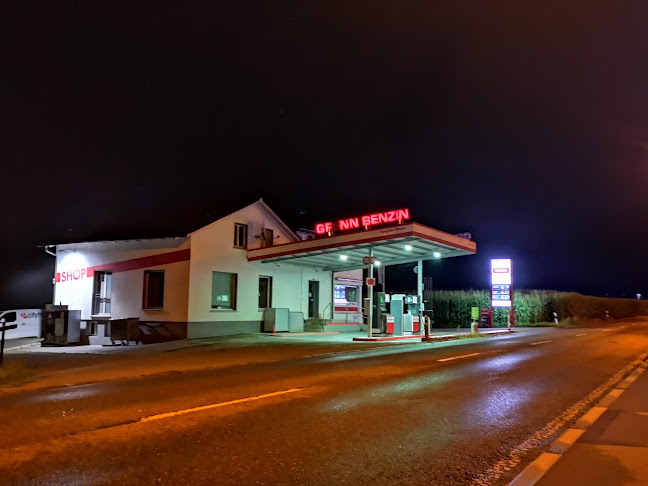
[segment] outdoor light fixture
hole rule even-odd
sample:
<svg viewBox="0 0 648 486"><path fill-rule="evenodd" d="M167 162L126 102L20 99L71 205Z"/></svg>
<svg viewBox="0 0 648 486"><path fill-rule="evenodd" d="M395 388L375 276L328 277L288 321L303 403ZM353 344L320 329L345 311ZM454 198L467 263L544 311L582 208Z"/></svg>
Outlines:
<svg viewBox="0 0 648 486"><path fill-rule="evenodd" d="M340 260L345 261L348 259L348 256L343 254L339 256Z"/></svg>
<svg viewBox="0 0 648 486"><path fill-rule="evenodd" d="M441 255L439 252L434 252L433 255L433 257L438 259L439 257L440 259Z"/></svg>
<svg viewBox="0 0 648 486"><path fill-rule="evenodd" d="M410 245L405 245L404 248L406 251L410 251L412 250L412 246Z"/></svg>
<svg viewBox="0 0 648 486"><path fill-rule="evenodd" d="M374 266L378 267L382 264L381 263L379 260L375 260L373 264L374 264Z"/></svg>

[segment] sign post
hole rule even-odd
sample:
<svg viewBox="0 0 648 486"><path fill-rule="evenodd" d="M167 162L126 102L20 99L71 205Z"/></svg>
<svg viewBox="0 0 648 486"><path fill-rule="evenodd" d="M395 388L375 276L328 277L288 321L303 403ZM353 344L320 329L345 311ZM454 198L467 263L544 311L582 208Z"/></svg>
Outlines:
<svg viewBox="0 0 648 486"><path fill-rule="evenodd" d="M367 328L368 332L367 336L370 338L372 337L373 315L373 290L375 282L373 275L374 260L373 255L373 247L371 247L369 257L370 261L369 266L369 278L367 279L369 296L369 306Z"/></svg>
<svg viewBox="0 0 648 486"><path fill-rule="evenodd" d="M17 324L7 326L6 323L11 322L15 322L17 317L15 311L10 312L6 312L0 315L0 328L1 332L0 345L0 367L3 363L3 359L5 339L5 331L17 328Z"/></svg>

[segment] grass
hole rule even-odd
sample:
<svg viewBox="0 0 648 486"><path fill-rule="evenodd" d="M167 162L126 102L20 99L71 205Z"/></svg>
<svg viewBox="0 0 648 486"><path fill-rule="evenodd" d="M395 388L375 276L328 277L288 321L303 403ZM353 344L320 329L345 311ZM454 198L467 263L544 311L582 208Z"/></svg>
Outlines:
<svg viewBox="0 0 648 486"><path fill-rule="evenodd" d="M518 323L517 327L562 327L561 324L556 325L554 322L537 322L535 323Z"/></svg>
<svg viewBox="0 0 648 486"><path fill-rule="evenodd" d="M33 370L21 363L5 363L0 368L0 386L14 386L22 384L32 380L34 378L35 374Z"/></svg>

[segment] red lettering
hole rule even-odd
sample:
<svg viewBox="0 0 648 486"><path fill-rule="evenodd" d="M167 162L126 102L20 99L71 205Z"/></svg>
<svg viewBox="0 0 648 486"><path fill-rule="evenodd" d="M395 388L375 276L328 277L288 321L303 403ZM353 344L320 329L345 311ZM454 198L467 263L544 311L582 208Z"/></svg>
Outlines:
<svg viewBox="0 0 648 486"><path fill-rule="evenodd" d="M80 273L81 273L81 278L85 277L86 275L86 270L87 269L83 268Z"/></svg>
<svg viewBox="0 0 648 486"><path fill-rule="evenodd" d="M78 280L79 279L81 275L80 274L80 269L79 271L78 269L73 271L73 278L74 280Z"/></svg>
<svg viewBox="0 0 648 486"><path fill-rule="evenodd" d="M398 210L387 211L380 213L376 213L359 217L342 219L337 221L336 225L337 229L344 231L354 229L362 226L366 227L389 223L401 222L410 219L409 209L400 209ZM330 233L333 229L333 223L320 223L315 226L315 230L317 234L321 234ZM92 275L88 269L88 276Z"/></svg>

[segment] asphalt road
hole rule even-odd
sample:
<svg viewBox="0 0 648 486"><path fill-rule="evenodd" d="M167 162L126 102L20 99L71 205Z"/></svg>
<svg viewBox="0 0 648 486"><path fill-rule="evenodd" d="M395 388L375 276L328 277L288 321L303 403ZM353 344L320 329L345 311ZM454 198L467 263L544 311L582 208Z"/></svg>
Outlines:
<svg viewBox="0 0 648 486"><path fill-rule="evenodd" d="M0 394L0 485L200 484L301 484L305 485L424 484L437 485L506 484L595 398L592 394L648 348L648 323L623 323L605 327L573 329L539 329L518 334L437 344L411 344L367 351L336 353L221 369L186 372L39 391Z"/></svg>

